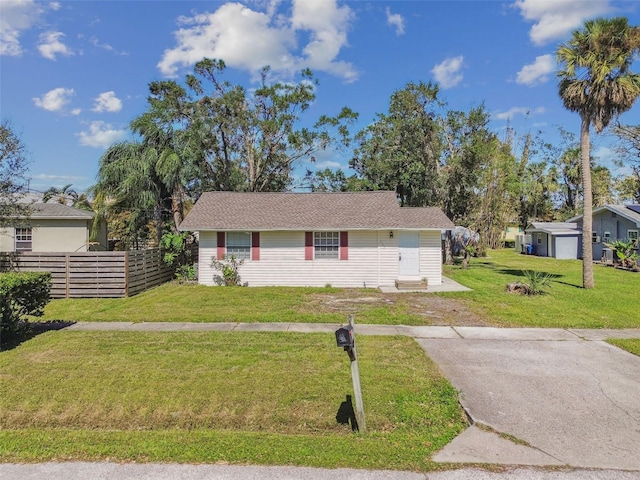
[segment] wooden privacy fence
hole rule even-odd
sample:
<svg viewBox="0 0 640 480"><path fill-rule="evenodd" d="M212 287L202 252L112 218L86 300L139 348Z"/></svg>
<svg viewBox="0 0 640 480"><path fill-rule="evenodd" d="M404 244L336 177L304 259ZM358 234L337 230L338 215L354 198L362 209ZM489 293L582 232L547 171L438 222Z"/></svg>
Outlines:
<svg viewBox="0 0 640 480"><path fill-rule="evenodd" d="M173 278L174 271L163 262L164 251L157 249L115 252L40 253L34 252L5 253L0 254L0 271L48 271L52 273L52 281L51 298L71 298L124 297L132 296L150 288L169 281Z"/></svg>

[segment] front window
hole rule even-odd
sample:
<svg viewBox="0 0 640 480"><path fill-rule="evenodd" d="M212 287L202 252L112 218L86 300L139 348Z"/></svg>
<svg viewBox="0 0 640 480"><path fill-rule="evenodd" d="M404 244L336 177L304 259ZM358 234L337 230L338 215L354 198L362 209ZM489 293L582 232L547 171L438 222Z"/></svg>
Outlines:
<svg viewBox="0 0 640 480"><path fill-rule="evenodd" d="M339 259L339 232L314 232L314 250L316 259Z"/></svg>
<svg viewBox="0 0 640 480"><path fill-rule="evenodd" d="M611 233L607 231L605 231L603 235L603 242L606 243L610 243L611 241Z"/></svg>
<svg viewBox="0 0 640 480"><path fill-rule="evenodd" d="M242 260L250 260L251 254L251 234L248 232L227 232L227 242L226 253L228 257L233 256L237 259Z"/></svg>
<svg viewBox="0 0 640 480"><path fill-rule="evenodd" d="M592 243L598 243L599 240L597 232L592 232Z"/></svg>
<svg viewBox="0 0 640 480"><path fill-rule="evenodd" d="M15 251L32 251L32 228L15 228Z"/></svg>
<svg viewBox="0 0 640 480"><path fill-rule="evenodd" d="M638 230L628 230L627 235L628 240L631 241L637 241L639 236L638 234Z"/></svg>

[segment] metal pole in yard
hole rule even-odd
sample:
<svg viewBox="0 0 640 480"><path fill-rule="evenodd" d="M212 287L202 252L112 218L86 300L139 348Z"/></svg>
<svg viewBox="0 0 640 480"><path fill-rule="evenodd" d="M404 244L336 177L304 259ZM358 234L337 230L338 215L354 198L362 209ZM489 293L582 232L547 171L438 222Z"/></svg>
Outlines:
<svg viewBox="0 0 640 480"><path fill-rule="evenodd" d="M351 362L351 369L353 386L356 405L355 406L355 414L359 432L366 433L366 426L363 403L361 389L358 364L355 337L355 330L353 330L353 339L354 343L352 348L353 352L353 356L350 356ZM354 328L354 322L353 315L349 315L348 320L350 327Z"/></svg>

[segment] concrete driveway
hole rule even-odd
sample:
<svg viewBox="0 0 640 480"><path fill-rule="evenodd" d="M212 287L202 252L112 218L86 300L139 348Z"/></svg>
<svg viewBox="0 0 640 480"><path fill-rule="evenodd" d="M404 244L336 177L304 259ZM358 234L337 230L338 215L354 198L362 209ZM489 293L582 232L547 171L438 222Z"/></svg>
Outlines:
<svg viewBox="0 0 640 480"><path fill-rule="evenodd" d="M434 460L444 462L566 466L640 471L640 358L599 340L587 340L579 331L523 329L498 329L455 327L459 337L444 339L420 338L416 339L459 391L461 403L475 424L436 455ZM595 333L595 338L606 336Z"/></svg>

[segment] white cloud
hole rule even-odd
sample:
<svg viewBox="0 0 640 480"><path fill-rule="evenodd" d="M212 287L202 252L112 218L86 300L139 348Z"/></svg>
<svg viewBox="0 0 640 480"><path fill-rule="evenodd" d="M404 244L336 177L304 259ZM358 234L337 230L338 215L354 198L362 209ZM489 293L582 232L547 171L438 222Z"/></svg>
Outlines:
<svg viewBox="0 0 640 480"><path fill-rule="evenodd" d="M103 49L107 51L115 53L117 55L121 55L125 56L129 54L125 51L119 51L115 50L113 46L107 43L101 43L98 38L94 37L90 38L90 43L96 47L99 48Z"/></svg>
<svg viewBox="0 0 640 480"><path fill-rule="evenodd" d="M94 107L91 111L98 112L119 112L122 108L122 101L118 98L116 96L114 91L108 91L100 94L94 101Z"/></svg>
<svg viewBox="0 0 640 480"><path fill-rule="evenodd" d="M56 11L60 9L61 8L61 4L58 2L50 2L48 5L51 10Z"/></svg>
<svg viewBox="0 0 640 480"><path fill-rule="evenodd" d="M439 64L435 65L431 72L438 83L445 89L453 87L457 85L462 81L463 77L462 73L459 72L463 66L464 56L458 56L445 59L444 61Z"/></svg>
<svg viewBox="0 0 640 480"><path fill-rule="evenodd" d="M93 121L89 126L89 130L76 134L80 139L80 144L84 146L88 146L96 148L102 148L106 149L114 143L124 139L127 135L127 131L114 129L111 125L101 121Z"/></svg>
<svg viewBox="0 0 640 480"><path fill-rule="evenodd" d="M34 97L33 100L36 106L52 112L61 111L65 105L69 103L71 96L75 95L74 89L67 89L60 87L61 88L56 88L46 93L40 97Z"/></svg>
<svg viewBox="0 0 640 480"><path fill-rule="evenodd" d="M319 170L328 168L333 169L343 168L342 164L336 161L332 160L327 160L319 162L315 162L316 169Z"/></svg>
<svg viewBox="0 0 640 480"><path fill-rule="evenodd" d="M292 26L296 31L309 31L310 40L302 52L307 56L298 61L297 68L309 67L313 70L325 71L348 81L355 81L358 75L351 63L335 60L343 47L348 45L347 34L351 20L355 17L349 6L344 5L338 8L336 0L293 0L293 12L291 20Z"/></svg>
<svg viewBox="0 0 640 480"><path fill-rule="evenodd" d="M61 38L65 36L64 33L60 32L49 31L41 34L39 38L40 42L38 46L38 49L43 57L53 60L56 60L56 56L58 54L67 56L74 55L74 52L60 41Z"/></svg>
<svg viewBox="0 0 640 480"><path fill-rule="evenodd" d="M538 107L534 109L527 107L514 107L509 110L504 112L500 112L493 115L494 118L498 120L510 120L517 115L521 115L526 117L533 114L542 114L547 110L543 107Z"/></svg>
<svg viewBox="0 0 640 480"><path fill-rule="evenodd" d="M223 59L228 66L256 73L265 65L270 65L274 72L289 74L305 67L320 71L325 71L348 80L355 80L357 73L351 64L335 60L342 48L347 45L347 33L353 14L348 6L337 7L336 0L294 0L290 19L275 12L278 1L268 2L265 11L257 11L238 3L226 3L212 13L206 13L178 19L182 27L174 33L177 44L174 48L165 50L162 58L157 66L164 75L175 76L179 68L193 65L204 57ZM296 33L308 34L308 42L299 53Z"/></svg>
<svg viewBox="0 0 640 480"><path fill-rule="evenodd" d="M581 27L585 20L590 19L611 12L610 0L574 0L552 1L530 0L516 0L514 6L519 9L522 16L526 21L534 22L529 34L532 41L535 45L543 45L551 41L561 39L568 35L571 31Z"/></svg>
<svg viewBox="0 0 640 480"><path fill-rule="evenodd" d="M404 17L399 14L392 14L388 6L386 9L387 23L389 25L395 27L396 33L399 36L404 34L405 32Z"/></svg>
<svg viewBox="0 0 640 480"><path fill-rule="evenodd" d="M0 0L0 55L17 56L22 55L22 49L19 39L21 33L27 30L37 23L43 12L40 5L31 0Z"/></svg>
<svg viewBox="0 0 640 480"><path fill-rule="evenodd" d="M555 71L556 67L556 63L554 57L550 54L540 56L536 57L535 62L524 66L517 74L516 83L529 86L545 83L548 79L548 75Z"/></svg>

